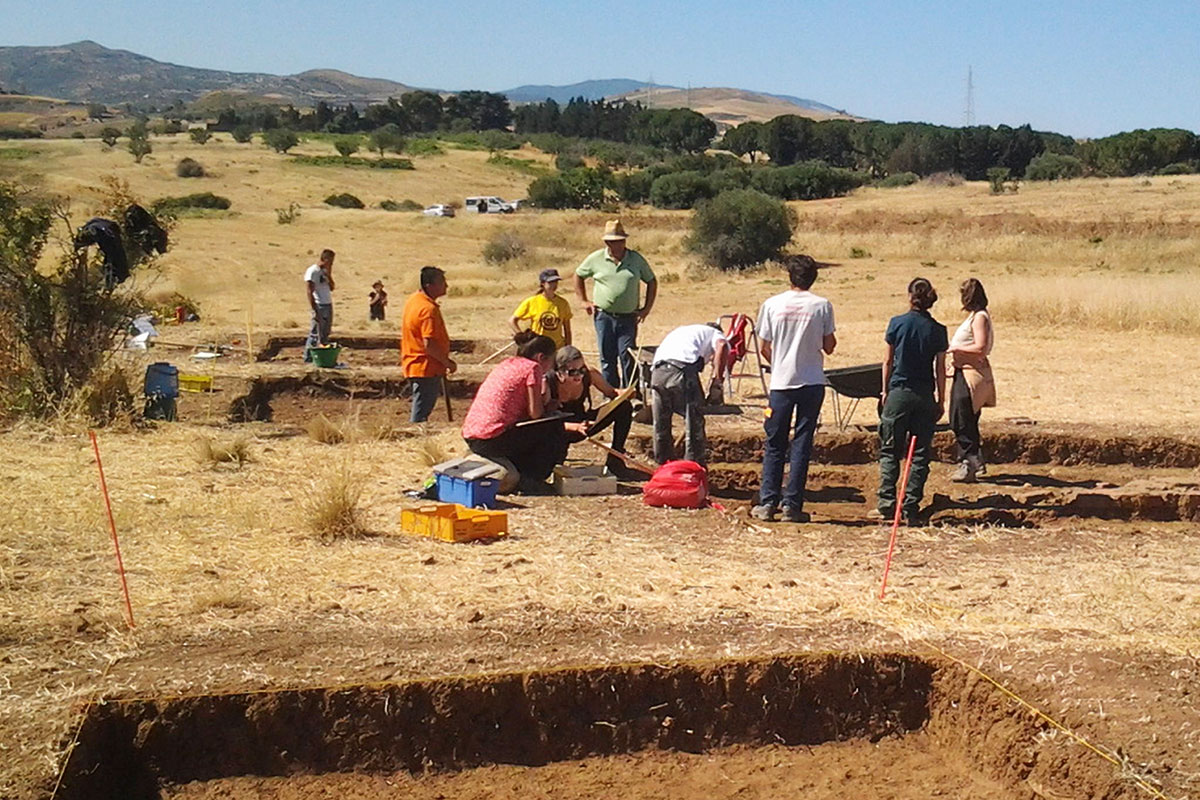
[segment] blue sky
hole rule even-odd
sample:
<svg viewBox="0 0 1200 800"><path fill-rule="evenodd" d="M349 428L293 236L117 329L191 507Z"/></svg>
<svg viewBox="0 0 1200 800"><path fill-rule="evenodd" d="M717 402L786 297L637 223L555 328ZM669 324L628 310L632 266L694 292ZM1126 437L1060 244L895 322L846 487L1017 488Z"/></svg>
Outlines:
<svg viewBox="0 0 1200 800"><path fill-rule="evenodd" d="M487 0L472 3L452 0L340 3L316 0L179 2L171 0L98 3L75 0L0 0L0 44L60 44L84 39L189 66L286 74L323 66L435 88L500 90L527 83L564 84L594 78L624 77L683 86L730 86L806 97L871 118L962 124L965 106L967 69L973 67L977 123L1023 125L1081 136L1099 136L1140 127L1181 127L1200 132L1200 3L1196 0L996 2L804 2L692 0L686 3Z"/></svg>

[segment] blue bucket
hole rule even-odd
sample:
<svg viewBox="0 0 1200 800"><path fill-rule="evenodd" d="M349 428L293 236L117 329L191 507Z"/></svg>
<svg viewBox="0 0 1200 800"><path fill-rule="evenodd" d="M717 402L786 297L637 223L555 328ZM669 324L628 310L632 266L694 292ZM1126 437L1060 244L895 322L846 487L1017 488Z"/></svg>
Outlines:
<svg viewBox="0 0 1200 800"><path fill-rule="evenodd" d="M149 398L169 398L173 399L179 397L179 387L178 368L166 362L157 362L147 366L144 383L144 394Z"/></svg>

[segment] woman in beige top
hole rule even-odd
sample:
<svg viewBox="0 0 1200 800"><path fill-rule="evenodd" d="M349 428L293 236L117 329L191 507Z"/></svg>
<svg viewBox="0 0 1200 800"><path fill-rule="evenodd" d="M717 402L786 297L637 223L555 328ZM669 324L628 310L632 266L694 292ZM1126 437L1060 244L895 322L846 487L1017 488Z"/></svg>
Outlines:
<svg viewBox="0 0 1200 800"><path fill-rule="evenodd" d="M993 346L993 328L987 309L988 299L982 283L977 278L968 278L961 286L962 307L969 314L950 340L947 363L947 375L952 381L949 403L949 423L956 437L958 467L951 479L960 482L973 482L982 470L979 424L981 408L994 406L996 399L994 380L988 358Z"/></svg>

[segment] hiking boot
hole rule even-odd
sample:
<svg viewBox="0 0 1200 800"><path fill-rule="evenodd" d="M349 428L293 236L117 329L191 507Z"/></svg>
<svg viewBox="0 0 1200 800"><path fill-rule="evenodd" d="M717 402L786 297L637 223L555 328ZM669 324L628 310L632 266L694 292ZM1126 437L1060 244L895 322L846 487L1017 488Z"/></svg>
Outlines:
<svg viewBox="0 0 1200 800"><path fill-rule="evenodd" d="M771 522L775 521L777 513L777 508L772 505L763 504L753 506L749 512L751 517L758 520Z"/></svg>
<svg viewBox="0 0 1200 800"><path fill-rule="evenodd" d="M981 454L976 454L968 457L968 462L974 470L976 476L981 476L986 475L986 466L982 458Z"/></svg>
<svg viewBox="0 0 1200 800"><path fill-rule="evenodd" d="M926 520L923 514L918 510L916 511L905 511L902 516L904 524L908 527L918 528L925 526Z"/></svg>
<svg viewBox="0 0 1200 800"><path fill-rule="evenodd" d="M784 506L782 518L784 522L795 523L807 523L811 521L811 516L808 512L789 506Z"/></svg>
<svg viewBox="0 0 1200 800"><path fill-rule="evenodd" d="M967 459L960 462L957 468L950 478L951 482L966 483L974 483L976 479L976 472L971 460Z"/></svg>

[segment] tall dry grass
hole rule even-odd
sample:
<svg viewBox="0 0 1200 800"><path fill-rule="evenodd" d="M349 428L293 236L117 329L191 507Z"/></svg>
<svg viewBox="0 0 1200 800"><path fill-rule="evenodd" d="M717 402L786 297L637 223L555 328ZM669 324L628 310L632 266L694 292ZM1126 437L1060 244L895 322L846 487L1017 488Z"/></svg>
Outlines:
<svg viewBox="0 0 1200 800"><path fill-rule="evenodd" d="M1100 331L1164 333L1200 337L1200 316L1194 312L1200 305L1200 281L1192 274L1111 276L1090 275L1073 278L1052 277L1015 279L1005 278L991 282L987 288L993 299L993 313L1007 325L1038 327L1077 327Z"/></svg>
<svg viewBox="0 0 1200 800"><path fill-rule="evenodd" d="M369 534L360 504L366 485L366 477L345 460L321 477L312 480L301 504L307 527L318 539L328 542L365 536Z"/></svg>

